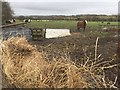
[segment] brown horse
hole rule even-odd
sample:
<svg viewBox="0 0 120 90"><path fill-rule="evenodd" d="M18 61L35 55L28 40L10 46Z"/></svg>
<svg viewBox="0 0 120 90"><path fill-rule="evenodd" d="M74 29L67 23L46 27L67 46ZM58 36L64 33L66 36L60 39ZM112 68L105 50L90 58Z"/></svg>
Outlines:
<svg viewBox="0 0 120 90"><path fill-rule="evenodd" d="M83 21L78 21L77 24L77 31L80 31L80 28L83 28L83 31L85 31L87 23L87 20L81 20Z"/></svg>

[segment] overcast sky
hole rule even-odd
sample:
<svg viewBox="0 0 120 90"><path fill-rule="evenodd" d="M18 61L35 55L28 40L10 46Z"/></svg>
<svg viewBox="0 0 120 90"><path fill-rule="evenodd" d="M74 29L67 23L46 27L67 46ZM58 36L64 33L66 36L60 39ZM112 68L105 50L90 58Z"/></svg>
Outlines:
<svg viewBox="0 0 120 90"><path fill-rule="evenodd" d="M114 14L118 14L118 1L120 0L99 0L101 1L93 0L5 0L11 3L10 4L12 8L14 11L15 15L70 15L87 14L108 14L106 15Z"/></svg>

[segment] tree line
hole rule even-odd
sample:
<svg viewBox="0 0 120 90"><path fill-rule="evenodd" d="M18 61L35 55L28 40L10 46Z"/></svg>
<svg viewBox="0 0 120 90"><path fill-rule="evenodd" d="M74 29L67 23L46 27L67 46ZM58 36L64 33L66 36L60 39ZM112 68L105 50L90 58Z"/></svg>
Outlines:
<svg viewBox="0 0 120 90"><path fill-rule="evenodd" d="M39 20L81 20L85 19L89 21L118 21L118 15L91 15L87 14L89 15L72 15L68 16L62 15L57 15L43 16L16 16L17 19L22 20L26 19Z"/></svg>

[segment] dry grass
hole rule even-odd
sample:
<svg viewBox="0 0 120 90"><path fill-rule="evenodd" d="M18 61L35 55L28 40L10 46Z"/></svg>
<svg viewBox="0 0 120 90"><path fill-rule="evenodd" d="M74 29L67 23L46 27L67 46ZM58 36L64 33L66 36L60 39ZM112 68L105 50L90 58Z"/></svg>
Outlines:
<svg viewBox="0 0 120 90"><path fill-rule="evenodd" d="M107 84L105 80L104 70L103 66L102 68L98 68L101 72L102 70L102 75L96 75L95 72L96 68L95 64L98 59L99 59L100 55L97 56L97 46L98 38L95 47L95 58L94 62L91 63L91 65L87 65L89 61L90 63L89 56L86 61L83 65L78 66L71 62L69 58L62 58L58 60L55 59L49 62L45 61L44 57L43 52L38 52L36 48L29 44L25 38L19 38L15 37L17 38L10 38L9 40L2 42L1 47L1 53L2 57L1 62L3 66L3 71L6 76L6 78L9 82L9 84L13 84L18 88L95 88L93 87L100 88L108 88L106 87L117 88L113 85L116 83L117 76L115 79L115 82L114 82L110 85Z"/></svg>

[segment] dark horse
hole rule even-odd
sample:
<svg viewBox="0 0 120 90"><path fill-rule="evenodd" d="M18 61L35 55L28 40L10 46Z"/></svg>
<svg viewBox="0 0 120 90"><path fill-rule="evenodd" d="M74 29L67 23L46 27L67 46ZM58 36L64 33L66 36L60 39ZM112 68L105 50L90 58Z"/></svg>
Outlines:
<svg viewBox="0 0 120 90"><path fill-rule="evenodd" d="M80 28L83 28L83 31L85 31L87 23L87 20L81 20L83 21L78 21L77 24L77 31L80 31Z"/></svg>

